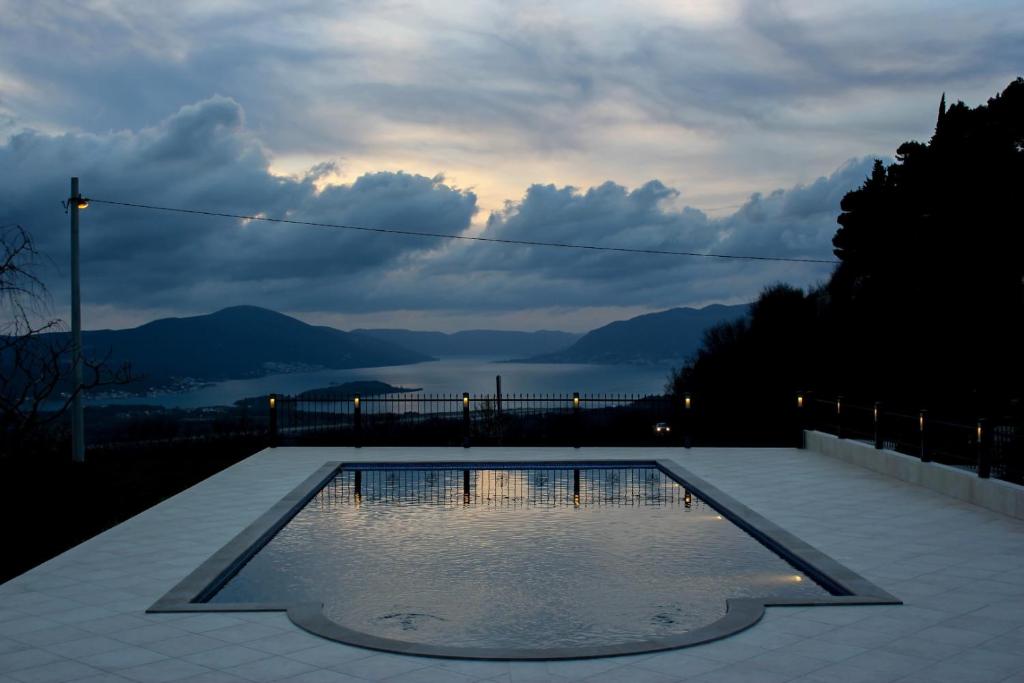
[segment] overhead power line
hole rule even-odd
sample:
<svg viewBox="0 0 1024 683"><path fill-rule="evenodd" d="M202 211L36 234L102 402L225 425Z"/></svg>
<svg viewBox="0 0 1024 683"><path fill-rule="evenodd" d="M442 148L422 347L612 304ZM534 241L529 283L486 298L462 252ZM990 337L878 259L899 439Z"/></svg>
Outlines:
<svg viewBox="0 0 1024 683"><path fill-rule="evenodd" d="M583 244L495 238L376 227L357 226L277 218L255 215L245 215L222 212L152 205L91 198L87 200L92 203L168 212L245 220L339 229L425 238L436 238L524 246L533 246L596 251L708 258L720 259L835 264L839 261L828 259L794 258L751 255L721 254L681 251L604 246Z"/></svg>

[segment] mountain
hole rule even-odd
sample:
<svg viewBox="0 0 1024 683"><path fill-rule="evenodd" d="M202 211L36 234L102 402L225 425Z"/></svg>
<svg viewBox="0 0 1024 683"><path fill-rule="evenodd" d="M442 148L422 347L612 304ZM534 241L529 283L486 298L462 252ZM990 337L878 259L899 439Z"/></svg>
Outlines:
<svg viewBox="0 0 1024 683"><path fill-rule="evenodd" d="M447 333L398 329L356 329L352 333L364 335L440 357L463 356L480 356L503 357L534 355L554 352L565 348L580 339L581 335L558 331L545 330L533 332L474 330Z"/></svg>
<svg viewBox="0 0 1024 683"><path fill-rule="evenodd" d="M157 320L132 329L88 331L83 333L83 347L87 357L108 358L111 364L118 365L125 360L131 362L135 374L143 376L146 387L161 386L188 378L209 381L254 377L272 373L322 367L335 369L400 365L433 360L430 356L389 342L323 326L315 326L267 309L251 306L237 306L200 316Z"/></svg>
<svg viewBox="0 0 1024 683"><path fill-rule="evenodd" d="M560 351L523 358L518 362L553 363L584 363L653 365L682 363L700 347L704 331L715 324L740 318L749 312L749 304L727 306L717 304L698 309L690 308L676 308L611 323L591 331L567 348Z"/></svg>

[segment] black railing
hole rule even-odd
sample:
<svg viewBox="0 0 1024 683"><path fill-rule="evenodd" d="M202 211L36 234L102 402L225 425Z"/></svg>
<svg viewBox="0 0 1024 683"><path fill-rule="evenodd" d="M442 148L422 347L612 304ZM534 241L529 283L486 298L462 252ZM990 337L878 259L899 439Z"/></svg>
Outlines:
<svg viewBox="0 0 1024 683"><path fill-rule="evenodd" d="M804 394L786 399L774 394L741 401L709 400L705 405L699 397L626 394L445 394L406 393L370 396L349 395L271 396L267 422L270 444L296 445L543 446L631 446L750 445L803 446L803 429L821 431L947 465L1024 485L1024 459L1020 425L1012 419L960 421L920 410L906 410L880 403ZM759 415L759 428L752 420L739 423L736 414Z"/></svg>
<svg viewBox="0 0 1024 683"><path fill-rule="evenodd" d="M927 409L911 410L892 408L881 402L874 403L850 401L842 397L803 397L806 406L805 425L809 428L833 434L841 438L862 441L873 444L875 448L892 450L919 458L923 462L935 462L975 472L982 478L993 477L1024 485L1024 456L1020 423L1012 418L980 419L971 422L952 419L932 414Z"/></svg>
<svg viewBox="0 0 1024 683"><path fill-rule="evenodd" d="M674 443L685 437L680 430L685 405L677 405L672 397L632 394L583 395L579 394L513 394L493 395L404 393L372 396L348 395L272 396L269 423L271 441L276 444L389 445L607 445L637 445Z"/></svg>

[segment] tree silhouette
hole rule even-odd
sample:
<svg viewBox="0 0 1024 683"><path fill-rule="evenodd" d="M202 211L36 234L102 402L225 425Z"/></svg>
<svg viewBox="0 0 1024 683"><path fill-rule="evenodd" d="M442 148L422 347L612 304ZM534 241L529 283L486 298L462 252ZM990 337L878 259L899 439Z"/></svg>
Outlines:
<svg viewBox="0 0 1024 683"><path fill-rule="evenodd" d="M23 226L0 226L0 458L18 454L27 455L54 444L51 428L59 425L77 391L132 382L131 366L112 368L105 359L83 358L84 382L78 389L71 382L71 338L64 330L63 322L49 314L47 289L36 273L41 257L29 232Z"/></svg>
<svg viewBox="0 0 1024 683"><path fill-rule="evenodd" d="M1021 397L1024 338L1024 265L1019 192L1024 185L1024 79L1019 78L985 104L971 109L960 101L947 108L943 93L933 135L927 143L907 142L898 147L895 164L876 162L867 180L843 198L833 245L840 262L826 286L807 293L775 287L766 290L753 308L750 324L710 333L700 354L672 380L675 391L713 392L727 385L738 391L760 391L773 383L785 390L803 388L938 407L949 406L967 414L1001 409Z"/></svg>

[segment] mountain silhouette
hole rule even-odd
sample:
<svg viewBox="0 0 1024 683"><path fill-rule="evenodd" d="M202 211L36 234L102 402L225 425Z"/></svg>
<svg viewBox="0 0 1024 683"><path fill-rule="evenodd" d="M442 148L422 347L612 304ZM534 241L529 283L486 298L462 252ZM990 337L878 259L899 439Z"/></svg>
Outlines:
<svg viewBox="0 0 1024 683"><path fill-rule="evenodd" d="M336 369L401 365L433 360L430 356L389 342L324 326L314 326L277 312L254 306L235 306L206 315L156 320L132 329L87 331L83 333L83 346L86 356L96 358L108 357L111 363L131 362L135 374L142 375L147 386L156 386L184 378L194 378L209 381L244 378L307 367L319 367Z"/></svg>
<svg viewBox="0 0 1024 683"><path fill-rule="evenodd" d="M714 304L698 309L686 307L638 316L627 320L617 321L591 331L567 348L560 351L521 359L523 362L562 363L634 364L644 365L681 363L700 348L705 329L722 322L734 320L748 314L749 304L731 305Z"/></svg>

